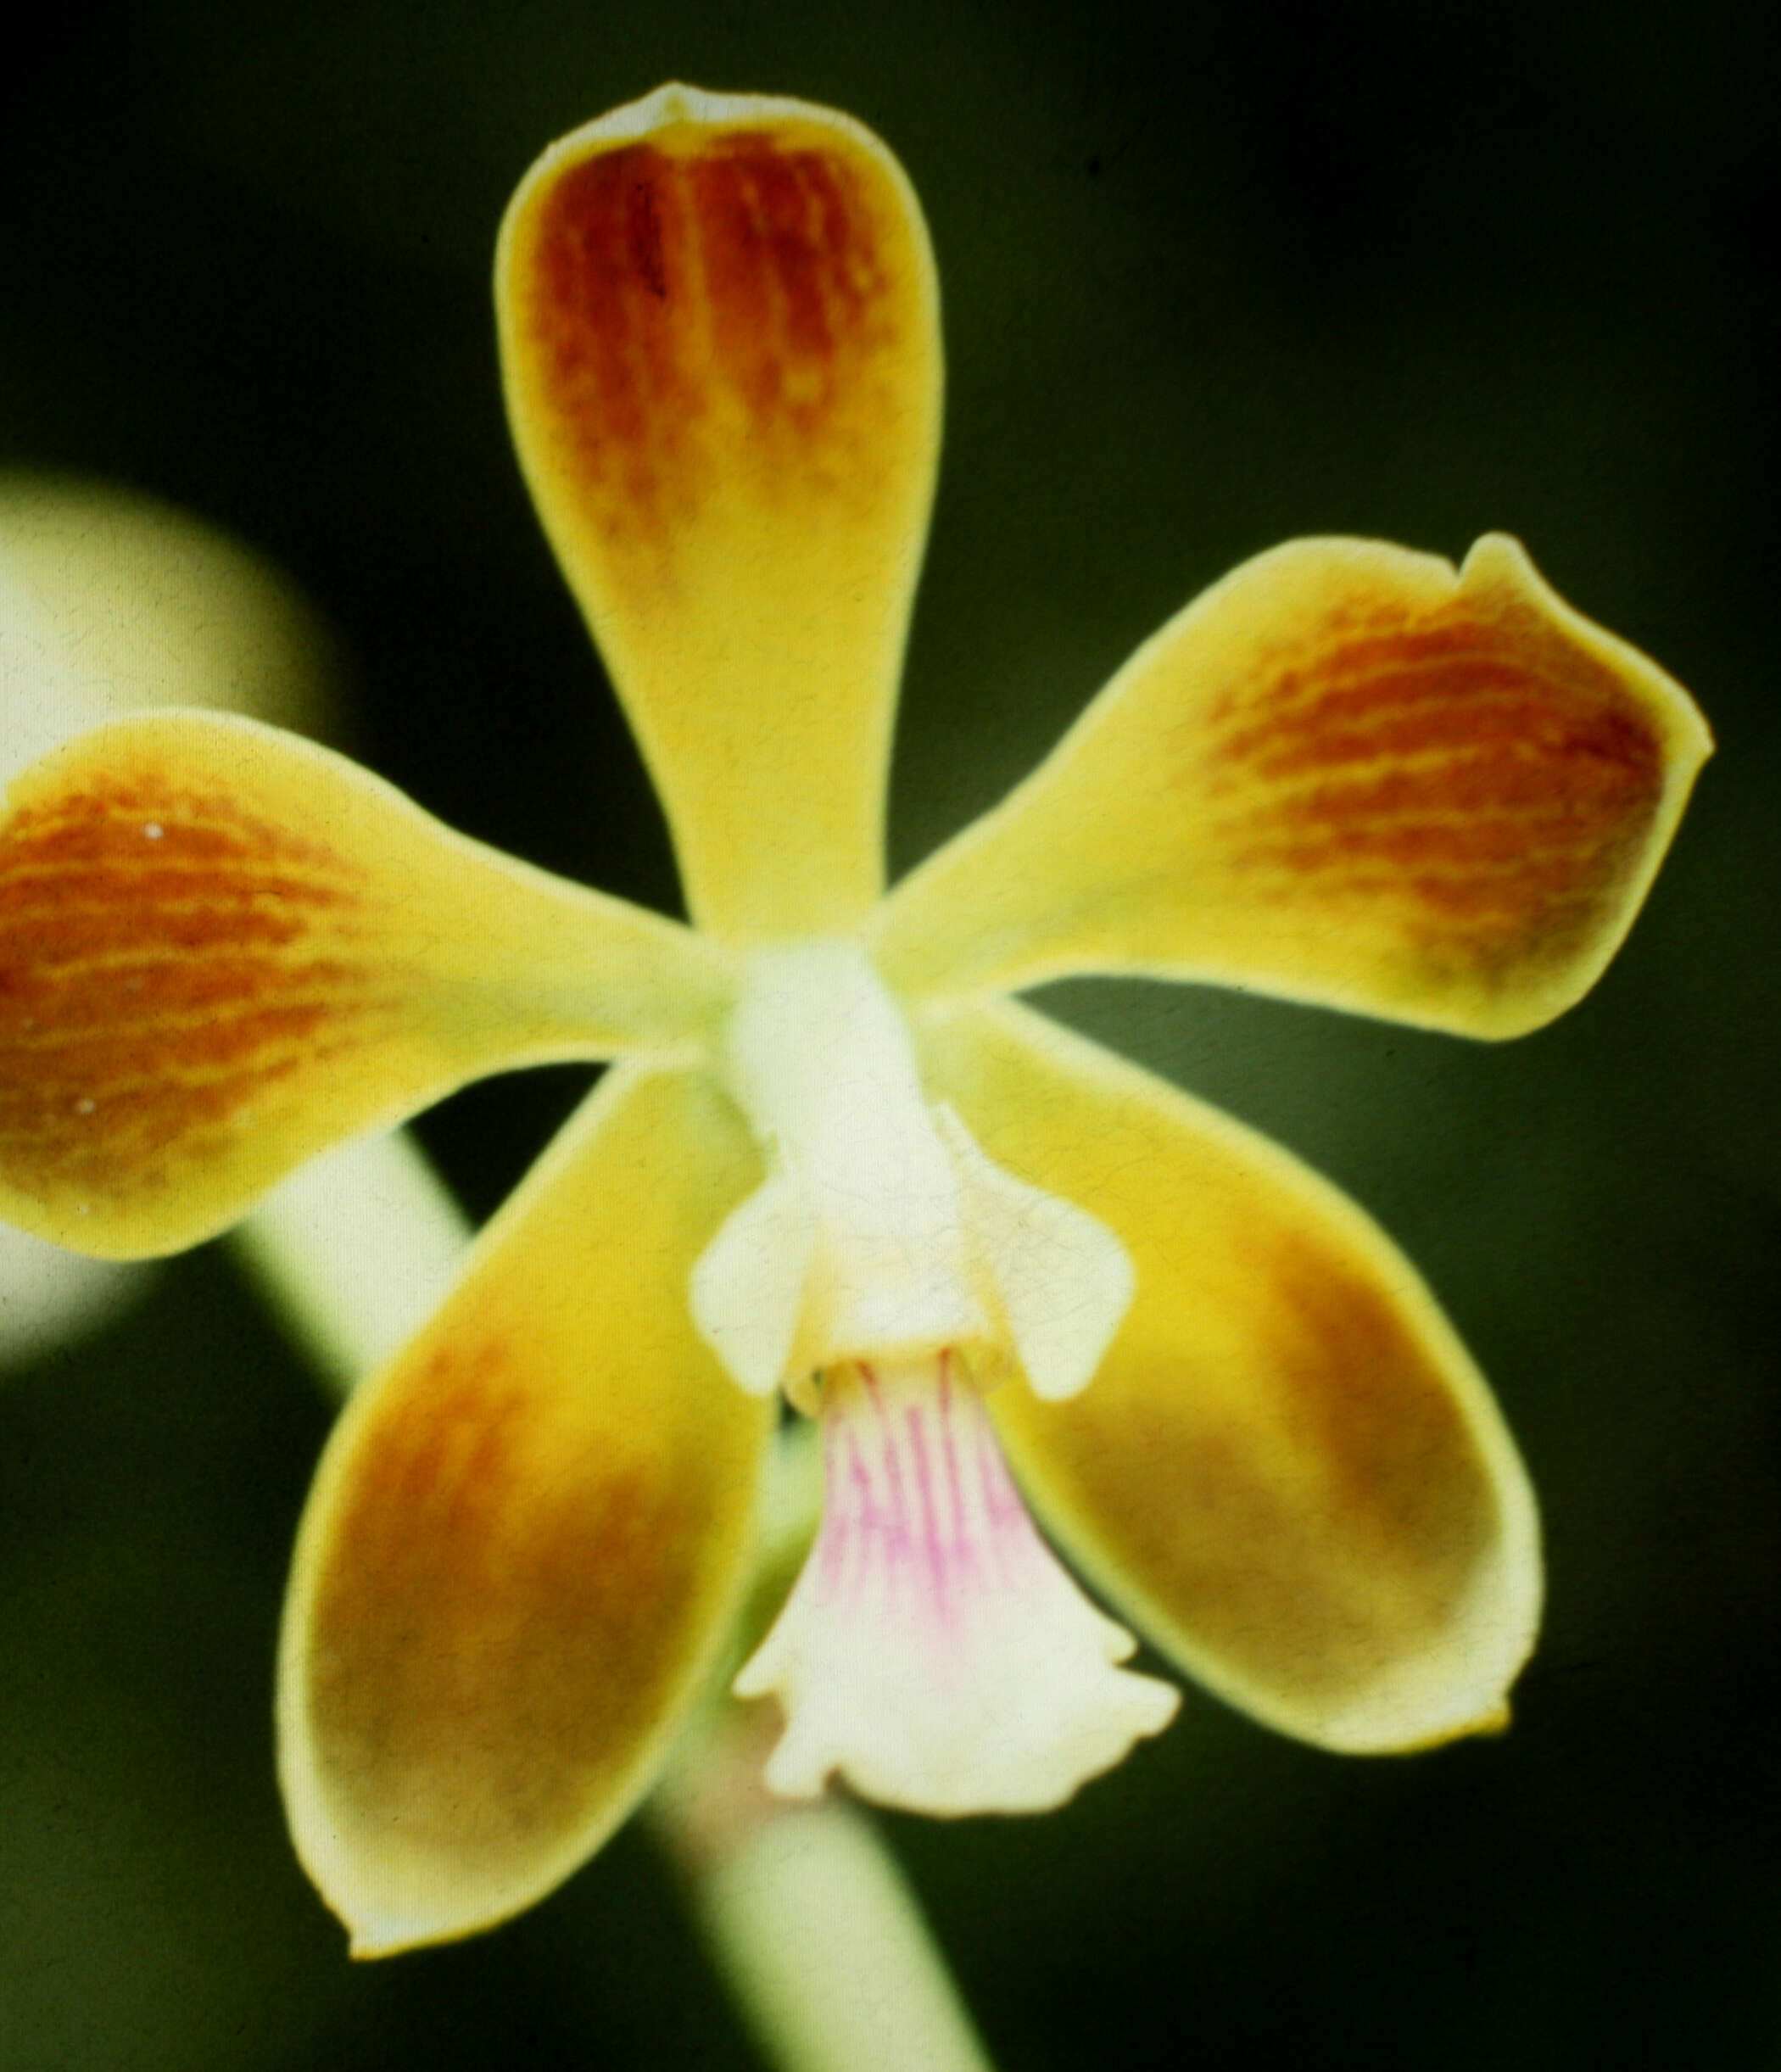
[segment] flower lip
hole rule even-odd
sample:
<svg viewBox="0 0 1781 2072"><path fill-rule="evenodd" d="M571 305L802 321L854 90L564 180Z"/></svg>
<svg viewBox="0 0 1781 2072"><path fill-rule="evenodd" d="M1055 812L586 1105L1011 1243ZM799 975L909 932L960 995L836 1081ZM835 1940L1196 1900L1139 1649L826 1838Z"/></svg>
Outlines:
<svg viewBox="0 0 1781 2072"><path fill-rule="evenodd" d="M1179 1695L1165 1684L1119 1669L1135 1648L1130 1634L1092 1607L1042 1543L1008 1472L980 1395L949 1355L903 1363L849 1363L830 1372L823 1407L826 1496L818 1540L777 1623L734 1684L740 1697L779 1696L787 1728L765 1771L769 1788L790 1797L814 1796L835 1771L874 1800L933 1814L1036 1812L1055 1807L1174 1717Z"/></svg>

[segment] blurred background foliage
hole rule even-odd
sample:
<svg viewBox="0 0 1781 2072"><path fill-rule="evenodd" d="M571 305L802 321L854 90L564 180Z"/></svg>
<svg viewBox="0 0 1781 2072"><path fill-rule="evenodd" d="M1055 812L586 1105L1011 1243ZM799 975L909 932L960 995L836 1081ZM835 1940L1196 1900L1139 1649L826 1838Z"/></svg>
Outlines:
<svg viewBox="0 0 1781 2072"><path fill-rule="evenodd" d="M0 461L86 472L172 499L269 555L321 605L352 662L353 746L447 820L546 864L665 908L677 900L661 821L521 489L500 415L486 276L505 195L547 139L668 77L818 98L868 120L904 158L930 213L944 282L950 377L947 456L913 645L894 801L899 867L1000 794L1142 636L1234 561L1289 534L1348 530L1456 555L1488 527L1516 532L1565 595L1653 654L1697 693L1722 742L1645 919L1598 992L1549 1032L1493 1049L1242 998L1134 986L1059 989L1056 1009L1281 1137L1371 1206L1426 1271L1496 1384L1544 1496L1551 1613L1510 1736L1410 1761L1347 1762L1292 1746L1194 1696L1174 1731L1046 1820L890 1824L1006 2072L1270 2064L1404 2072L1781 2064L1775 1684L1781 917L1776 531L1781 145L1762 9L1702 0L1107 3L1108 0L817 1L372 0L120 0L64 8L10 64L0 194ZM288 1851L270 1766L271 1662L284 1561L327 1408L221 1254L181 1261L104 1333L0 1382L0 2072L751 2065L662 1867L634 1830L531 1917L461 1948L355 1969ZM423 1129L477 1214L498 1202L582 1084L551 1071L472 1092Z"/></svg>

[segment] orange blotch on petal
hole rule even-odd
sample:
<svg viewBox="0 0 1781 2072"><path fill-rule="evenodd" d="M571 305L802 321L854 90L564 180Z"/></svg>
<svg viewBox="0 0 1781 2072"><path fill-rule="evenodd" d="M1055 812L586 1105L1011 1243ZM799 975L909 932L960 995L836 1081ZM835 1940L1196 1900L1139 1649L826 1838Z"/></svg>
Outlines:
<svg viewBox="0 0 1781 2072"><path fill-rule="evenodd" d="M504 373L516 444L547 530L595 633L663 796L693 912L701 925L735 942L848 928L881 888L884 779L897 678L937 459L941 365L934 266L918 207L898 165L875 137L843 115L794 101L667 87L563 139L534 166L509 208L496 267Z"/></svg>
<svg viewBox="0 0 1781 2072"><path fill-rule="evenodd" d="M1250 1278L1248 1356L1267 1384L1249 1403L1233 1401L1226 1378L1213 1379L1173 1321L1152 1310L1075 1417L1059 1413L1058 1444L1069 1447L1074 1501L1096 1517L1118 1521L1122 1573L1141 1589L1171 1600L1176 1620L1214 1655L1289 1654L1296 1696L1347 1695L1395 1653L1419 1650L1461 1613L1481 1565L1490 1561L1501 1529L1500 1502L1468 1428L1469 1415L1399 1301L1329 1248L1264 1228L1242 1246L1242 1271ZM1146 1486L1172 1493L1169 1505L1135 1501L1123 1471L1132 1453L1142 1456Z"/></svg>
<svg viewBox="0 0 1781 2072"><path fill-rule="evenodd" d="M1363 596L1338 606L1211 707L1199 787L1214 841L1259 906L1298 904L1309 882L1334 924L1345 907L1362 928L1391 926L1409 958L1449 966L1490 988L1538 963L1562 969L1578 955L1635 869L1665 799L1666 718L1601 657L1502 582L1465 583L1432 611L1411 597ZM1489 550L1492 572L1508 573L1506 554Z"/></svg>
<svg viewBox="0 0 1781 2072"><path fill-rule="evenodd" d="M0 860L0 1131L9 1181L25 1192L85 1190L98 1197L164 1187L168 1148L202 1161L253 1121L254 1108L293 1073L372 1040L401 1019L394 973L377 968L365 919L363 874L325 841L267 824L221 792L126 782L94 784L49 806L15 813L5 827Z"/></svg>
<svg viewBox="0 0 1781 2072"><path fill-rule="evenodd" d="M586 1796L587 1751L604 1745L627 1748L639 1723L650 1721L663 1697L658 1633L681 1628L700 1587L697 1548L713 1520L705 1478L646 1473L633 1458L593 1446L573 1414L539 1410L536 1381L512 1341L496 1338L434 1345L388 1393L335 1495L327 1567L312 1609L310 1707L327 1722L327 1761L336 1777L370 1785L361 1812L417 1845L434 1840L468 1868L505 1857L517 1839L578 1818Z"/></svg>
<svg viewBox="0 0 1781 2072"><path fill-rule="evenodd" d="M596 1848L647 1786L681 1713L710 1667L745 1578L758 1471L773 1413L735 1388L695 1337L685 1311L686 1275L717 1219L757 1170L745 1137L713 1087L691 1077L621 1067L601 1087L478 1243L458 1288L417 1341L355 1396L330 1444L304 1519L288 1603L281 1670L281 1771L299 1851L366 1956L471 1933L533 1902Z"/></svg>
<svg viewBox="0 0 1781 2072"><path fill-rule="evenodd" d="M732 493L738 463L765 500L806 478L823 494L867 500L874 485L845 463L871 461L847 427L863 410L857 385L892 334L879 301L884 288L874 207L855 167L815 133L799 142L758 131L698 131L690 127L583 160L551 184L532 226L532 274L518 294L539 398L572 468L579 506L617 553L648 556L672 582L678 522Z"/></svg>

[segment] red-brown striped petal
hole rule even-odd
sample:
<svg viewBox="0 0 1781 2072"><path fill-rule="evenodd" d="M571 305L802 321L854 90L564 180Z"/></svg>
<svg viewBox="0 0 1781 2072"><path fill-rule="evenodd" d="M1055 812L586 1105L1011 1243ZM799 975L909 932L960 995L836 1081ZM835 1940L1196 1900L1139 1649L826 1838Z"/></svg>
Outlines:
<svg viewBox="0 0 1781 2072"><path fill-rule="evenodd" d="M562 139L533 169L511 205L499 249L497 297L510 415L521 458L549 534L590 623L665 800L692 910L701 925L736 941L846 928L868 908L881 886L884 777L896 683L937 455L941 369L935 273L919 209L900 167L874 137L848 118L798 102L667 87Z"/></svg>
<svg viewBox="0 0 1781 2072"><path fill-rule="evenodd" d="M712 1668L746 1575L757 1479L775 1412L730 1382L689 1322L686 1282L694 1260L727 1209L759 1178L758 1162L740 1120L709 1081L629 1064L615 1070L477 1243L461 1284L426 1331L351 1400L325 1455L302 1527L286 1612L278 1701L282 1777L299 1853L366 1957L474 1933L532 1903L574 1869L626 1815L649 1783L684 1709Z"/></svg>
<svg viewBox="0 0 1781 2072"><path fill-rule="evenodd" d="M1711 740L1688 695L1644 657L1572 611L1543 583L1516 542L1497 534L1480 540L1458 573L1443 560L1366 541L1292 542L1238 568L1142 647L1032 778L897 889L879 926L879 955L893 983L914 992L1013 989L1077 971L1130 971L1228 983L1478 1036L1510 1036L1542 1025L1587 991L1626 934L1653 878Z"/></svg>
<svg viewBox="0 0 1781 2072"><path fill-rule="evenodd" d="M1137 1280L1133 1306L1094 1379L1069 1400L1047 1403L1013 1381L991 1395L991 1415L1038 1514L1133 1625L1211 1689L1270 1725L1352 1753L1413 1747L1505 1723L1505 1695L1533 1643L1542 1589L1536 1516L1526 1476L1485 1384L1412 1268L1356 1205L1279 1148L1123 1060L1013 1003L994 1003L930 1026L922 1045L924 1080L935 1097L952 1101L991 1155L1012 1173L1100 1217L1129 1248Z"/></svg>
<svg viewBox="0 0 1781 2072"><path fill-rule="evenodd" d="M108 1257L176 1250L222 1228L286 1171L329 1143L398 1120L472 1077L522 1064L684 1039L704 1026L723 1000L721 960L683 928L540 873L448 831L382 782L330 751L239 718L176 713L119 721L78 738L13 780L0 829L0 1215L54 1241Z"/></svg>

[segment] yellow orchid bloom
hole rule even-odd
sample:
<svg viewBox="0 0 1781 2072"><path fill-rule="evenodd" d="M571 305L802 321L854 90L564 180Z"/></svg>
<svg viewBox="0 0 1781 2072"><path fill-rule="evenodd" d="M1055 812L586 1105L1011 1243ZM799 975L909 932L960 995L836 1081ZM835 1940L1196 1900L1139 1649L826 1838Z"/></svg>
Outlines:
<svg viewBox="0 0 1781 2072"><path fill-rule="evenodd" d="M464 1935L526 1907L578 1865L637 1802L733 1628L780 1392L823 1427L824 1522L801 1580L735 1687L784 1709L768 1783L804 1795L835 1775L888 1802L941 1812L1052 1806L1170 1717L1174 1689L1119 1667L1134 1642L1071 1582L1026 1512L1172 1662L1262 1721L1334 1750L1408 1749L1497 1723L1537 1623L1541 1575L1533 1498L1488 1391L1416 1275L1363 1213L1280 1148L1006 997L1063 974L1123 972L1242 986L1479 1037L1538 1027L1588 989L1632 923L1711 742L1687 695L1647 660L1559 601L1509 539L1484 539L1462 566L1370 541L1299 540L1241 567L1145 644L1011 798L884 896L882 817L896 686L939 447L941 363L935 272L920 211L896 161L858 124L813 105L668 87L564 139L526 177L501 232L496 288L508 403L523 468L666 802L695 927L684 927L492 853L332 754L248 722L186 712L113 723L17 779L0 836L0 1211L56 1241L120 1256L191 1245L331 1141L389 1125L478 1075L560 1058L621 1058L482 1237L435 1321L354 1397L327 1449L299 1536L279 1667L282 1778L303 1859L366 1954Z"/></svg>

